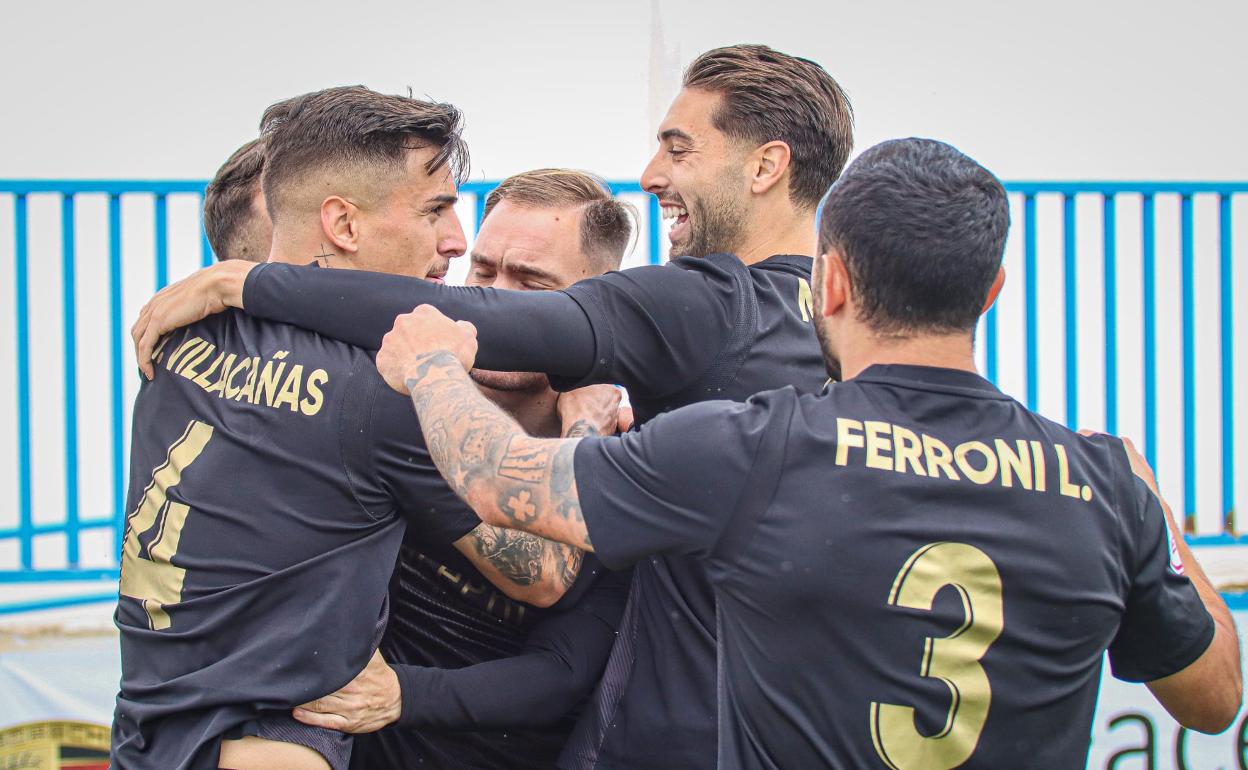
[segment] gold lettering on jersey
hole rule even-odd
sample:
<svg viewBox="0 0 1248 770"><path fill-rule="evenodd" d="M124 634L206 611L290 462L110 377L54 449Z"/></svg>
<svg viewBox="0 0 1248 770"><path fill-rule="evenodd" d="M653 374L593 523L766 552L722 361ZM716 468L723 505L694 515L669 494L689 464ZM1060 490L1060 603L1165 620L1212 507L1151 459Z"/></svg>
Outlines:
<svg viewBox="0 0 1248 770"><path fill-rule="evenodd" d="M812 289L810 284L805 278L798 278L798 295L797 302L803 322L810 322L814 314Z"/></svg>
<svg viewBox="0 0 1248 770"><path fill-rule="evenodd" d="M1056 460L1056 490L1064 496L1089 502L1094 498L1092 487L1077 480L1077 470L1072 465L1066 446L1059 444L1047 445L1038 440L1008 439L992 437L950 445L936 437L884 421L838 417L836 423L836 445L833 462L838 466L857 464L876 470L916 475L944 481L967 482L981 486L996 485L1042 493L1049 489L1047 456L1051 454Z"/></svg>
<svg viewBox="0 0 1248 770"><path fill-rule="evenodd" d="M185 379L207 393L230 401L287 410L307 416L314 416L320 412L325 402L325 389L330 379L327 370L320 368L309 370L305 365L288 359L291 351L280 350L267 357L251 356L217 348L212 342L196 337L180 344L167 358L164 369Z"/></svg>

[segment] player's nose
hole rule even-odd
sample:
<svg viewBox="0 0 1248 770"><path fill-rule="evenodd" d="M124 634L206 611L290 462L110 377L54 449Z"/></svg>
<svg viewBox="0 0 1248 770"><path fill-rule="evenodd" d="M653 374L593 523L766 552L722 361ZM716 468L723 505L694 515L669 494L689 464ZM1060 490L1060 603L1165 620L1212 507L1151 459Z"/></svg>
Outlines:
<svg viewBox="0 0 1248 770"><path fill-rule="evenodd" d="M442 216L439 223L439 237L437 247L439 255L446 258L455 258L463 255L467 251L466 238L462 226L457 214L452 207L448 213Z"/></svg>
<svg viewBox="0 0 1248 770"><path fill-rule="evenodd" d="M658 195L667 188L669 183L665 160L666 156L661 146L645 168L640 178L640 182L643 189L652 194Z"/></svg>

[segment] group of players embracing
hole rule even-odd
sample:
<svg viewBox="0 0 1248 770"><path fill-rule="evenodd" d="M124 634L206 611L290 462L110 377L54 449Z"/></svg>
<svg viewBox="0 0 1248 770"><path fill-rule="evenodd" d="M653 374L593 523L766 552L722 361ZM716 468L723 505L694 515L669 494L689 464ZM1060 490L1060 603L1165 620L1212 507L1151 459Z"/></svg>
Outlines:
<svg viewBox="0 0 1248 770"><path fill-rule="evenodd" d="M1105 651L1117 677L1142 682L1181 723L1204 732L1224 730L1241 704L1239 645L1230 614L1188 550L1146 464L1127 440L1068 430L1027 410L975 373L973 329L1001 290L1009 204L998 178L952 146L929 139L898 139L867 149L851 164L853 116L846 94L819 64L758 45L733 45L698 56L657 132L659 148L640 178L671 223L671 263L620 270L633 217L596 176L549 168L511 176L488 196L465 288L443 285L448 263L468 250L454 205L469 162L454 106L339 86L269 106L258 139L233 155L207 190L204 222L221 261L160 292L132 329L144 382L136 401L119 607L123 674L112 733L115 768L788 769L1074 768L1084 765Z"/></svg>

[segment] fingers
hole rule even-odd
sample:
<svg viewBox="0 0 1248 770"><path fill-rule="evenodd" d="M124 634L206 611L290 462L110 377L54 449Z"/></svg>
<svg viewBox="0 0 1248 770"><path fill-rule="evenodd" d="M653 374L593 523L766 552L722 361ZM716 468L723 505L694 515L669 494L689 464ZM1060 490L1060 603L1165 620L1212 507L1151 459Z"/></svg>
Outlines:
<svg viewBox="0 0 1248 770"><path fill-rule="evenodd" d="M617 431L620 433L625 433L631 430L635 419L632 407L621 407L617 416Z"/></svg>
<svg viewBox="0 0 1248 770"><path fill-rule="evenodd" d="M470 322L463 320L455 321L456 326L465 331L474 338L477 336L477 328Z"/></svg>
<svg viewBox="0 0 1248 770"><path fill-rule="evenodd" d="M151 362L150 354L145 357L141 351L141 342L150 323L151 315L151 304L150 302L141 309L139 316L131 330L131 334L137 365L147 379L151 380L154 374L154 368Z"/></svg>
<svg viewBox="0 0 1248 770"><path fill-rule="evenodd" d="M307 710L302 707L294 708L292 715L297 721L311 726L348 732L353 725L347 718L339 714L315 712Z"/></svg>

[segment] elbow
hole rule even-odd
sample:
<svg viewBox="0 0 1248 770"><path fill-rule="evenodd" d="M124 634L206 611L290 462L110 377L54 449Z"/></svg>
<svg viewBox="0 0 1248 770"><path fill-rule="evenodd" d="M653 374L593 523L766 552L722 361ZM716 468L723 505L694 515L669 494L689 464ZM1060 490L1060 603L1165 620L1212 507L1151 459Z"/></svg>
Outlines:
<svg viewBox="0 0 1248 770"><path fill-rule="evenodd" d="M1240 676L1235 676L1225 686L1208 693L1198 707L1180 716L1176 715L1177 721L1188 729L1211 735L1221 733L1231 727L1240 710L1243 701L1242 680Z"/></svg>
<svg viewBox="0 0 1248 770"><path fill-rule="evenodd" d="M544 577L540 582L525 586L518 585L513 583L502 589L509 598L543 609L551 607L561 599L567 589L561 582Z"/></svg>

